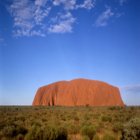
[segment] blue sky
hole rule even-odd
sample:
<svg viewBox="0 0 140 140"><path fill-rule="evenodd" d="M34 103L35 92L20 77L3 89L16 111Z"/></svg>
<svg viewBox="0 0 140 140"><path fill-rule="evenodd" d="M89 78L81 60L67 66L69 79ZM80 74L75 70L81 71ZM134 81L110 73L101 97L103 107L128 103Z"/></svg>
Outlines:
<svg viewBox="0 0 140 140"><path fill-rule="evenodd" d="M140 105L140 7L140 0L25 0L21 1L17 0L0 0L0 105L31 105L37 88L43 85L62 80L70 80L76 78L83 78L100 80L119 87L125 104L130 105Z"/></svg>

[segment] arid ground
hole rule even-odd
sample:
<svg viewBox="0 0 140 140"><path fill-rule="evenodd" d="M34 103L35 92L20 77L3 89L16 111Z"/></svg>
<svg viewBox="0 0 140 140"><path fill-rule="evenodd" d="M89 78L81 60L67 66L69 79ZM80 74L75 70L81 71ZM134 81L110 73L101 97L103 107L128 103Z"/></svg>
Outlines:
<svg viewBox="0 0 140 140"><path fill-rule="evenodd" d="M24 106L0 106L0 140L68 140L121 140L138 140L140 137L140 107L91 107L87 106L83 107L46 107L42 106L38 107Z"/></svg>

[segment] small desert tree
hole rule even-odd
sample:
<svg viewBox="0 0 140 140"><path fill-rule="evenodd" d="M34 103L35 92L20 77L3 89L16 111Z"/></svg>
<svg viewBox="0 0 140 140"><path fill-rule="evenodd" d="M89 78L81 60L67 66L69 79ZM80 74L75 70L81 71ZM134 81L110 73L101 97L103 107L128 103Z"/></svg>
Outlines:
<svg viewBox="0 0 140 140"><path fill-rule="evenodd" d="M124 127L122 131L122 136L121 140L139 140L140 138L140 118L134 118L132 119L124 125Z"/></svg>

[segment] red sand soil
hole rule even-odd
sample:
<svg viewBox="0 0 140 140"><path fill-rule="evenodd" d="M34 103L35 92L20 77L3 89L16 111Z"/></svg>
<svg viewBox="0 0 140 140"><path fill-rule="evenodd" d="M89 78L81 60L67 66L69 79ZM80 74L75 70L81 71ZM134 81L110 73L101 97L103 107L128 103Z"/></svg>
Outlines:
<svg viewBox="0 0 140 140"><path fill-rule="evenodd" d="M119 89L118 88L108 84L107 83L95 80L79 79L74 79L76 80L66 81L62 81L50 84L50 85L45 86L41 87L38 89L32 104L33 106L37 105L54 106L124 106L124 104L121 98Z"/></svg>

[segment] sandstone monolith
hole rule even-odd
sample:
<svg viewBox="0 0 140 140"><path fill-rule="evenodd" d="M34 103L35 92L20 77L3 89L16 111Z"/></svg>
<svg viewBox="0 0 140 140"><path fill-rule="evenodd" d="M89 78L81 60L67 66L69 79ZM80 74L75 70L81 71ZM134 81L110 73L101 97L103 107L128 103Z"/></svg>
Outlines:
<svg viewBox="0 0 140 140"><path fill-rule="evenodd" d="M55 106L124 106L120 93L119 88L116 87L101 81L84 79L74 79L76 80L67 81L63 81L57 82L44 86L43 86L38 89L33 101L32 105L34 106L36 105Z"/></svg>

